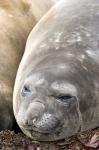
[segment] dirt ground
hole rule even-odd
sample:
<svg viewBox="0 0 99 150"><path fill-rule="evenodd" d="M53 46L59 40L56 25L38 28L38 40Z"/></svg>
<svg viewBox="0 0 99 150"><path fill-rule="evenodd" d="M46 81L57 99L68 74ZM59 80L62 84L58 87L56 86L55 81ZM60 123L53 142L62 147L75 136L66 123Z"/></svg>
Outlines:
<svg viewBox="0 0 99 150"><path fill-rule="evenodd" d="M14 131L10 131L8 130L0 132L0 150L99 150L99 128L96 129L87 131L79 134L75 136L70 137L60 141L48 143L43 143L35 142L31 140L23 134L20 132L16 134L15 135Z"/></svg>

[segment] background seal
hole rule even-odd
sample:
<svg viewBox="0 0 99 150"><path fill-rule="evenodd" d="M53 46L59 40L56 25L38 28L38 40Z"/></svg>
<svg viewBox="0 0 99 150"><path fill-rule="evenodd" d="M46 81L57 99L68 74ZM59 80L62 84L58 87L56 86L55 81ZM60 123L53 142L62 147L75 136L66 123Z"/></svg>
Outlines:
<svg viewBox="0 0 99 150"><path fill-rule="evenodd" d="M33 1L23 0L15 0L9 1L11 0L4 0L6 1L1 0L0 3L0 29L1 27L0 34L0 130L5 129L11 129L14 124L14 117L12 103L12 97L13 89L16 73L18 66L23 54L27 37L31 30L38 20L36 16L36 13L33 9L32 3L35 4L35 8L36 8L40 7L36 4L34 0ZM42 3L45 7L46 12L47 10L47 9L44 1L42 1ZM53 3L50 1L49 1L49 2ZM44 14L42 13L41 13L42 15ZM37 0L36 1L37 4Z"/></svg>

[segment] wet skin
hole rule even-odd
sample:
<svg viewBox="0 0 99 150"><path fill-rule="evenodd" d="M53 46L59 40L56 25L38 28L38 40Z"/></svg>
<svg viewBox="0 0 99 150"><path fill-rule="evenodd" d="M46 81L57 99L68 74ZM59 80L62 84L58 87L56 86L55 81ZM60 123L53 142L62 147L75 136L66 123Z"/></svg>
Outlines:
<svg viewBox="0 0 99 150"><path fill-rule="evenodd" d="M62 1L54 7L50 11L37 25L31 33L27 41L26 49L23 58L19 67L14 90L14 113L17 121L20 127L25 134L32 138L36 140L43 141L50 141L62 139L68 136L73 135L78 132L97 127L99 124L99 92L98 94L99 88L99 59L98 61L99 55L98 45L99 35L98 37L99 32L98 25L99 25L98 12L97 6L99 3L98 1L91 0L87 2L84 0L80 1L68 0L66 1ZM32 40L35 39L33 44Z"/></svg>

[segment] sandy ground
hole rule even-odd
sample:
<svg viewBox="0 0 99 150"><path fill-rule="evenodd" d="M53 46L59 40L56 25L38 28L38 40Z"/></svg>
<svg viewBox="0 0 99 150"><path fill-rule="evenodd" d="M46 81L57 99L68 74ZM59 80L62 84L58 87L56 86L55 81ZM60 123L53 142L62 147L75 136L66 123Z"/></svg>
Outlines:
<svg viewBox="0 0 99 150"><path fill-rule="evenodd" d="M16 134L15 135L14 131L8 131L10 130L2 131L0 133L0 150L99 150L99 128L96 129L87 131L79 134L75 136L70 137L60 141L48 143L43 143L35 142L31 140L23 134L20 132Z"/></svg>

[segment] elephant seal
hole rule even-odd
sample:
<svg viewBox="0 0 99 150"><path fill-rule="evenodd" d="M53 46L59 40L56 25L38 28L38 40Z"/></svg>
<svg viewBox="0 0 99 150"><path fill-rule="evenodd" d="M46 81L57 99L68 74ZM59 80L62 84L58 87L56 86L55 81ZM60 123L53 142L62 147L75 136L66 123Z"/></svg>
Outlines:
<svg viewBox="0 0 99 150"><path fill-rule="evenodd" d="M34 15L34 11L32 8L32 1L25 0L1 0L0 3L0 29L1 27L0 34L0 130L5 129L11 129L14 124L14 117L12 103L13 88L15 79L16 73L18 66L23 54L27 37L28 37L28 35L38 20L37 21L36 13L36 11ZM34 7L39 8L39 7L36 3ZM47 10L45 3L42 2L46 8L46 12ZM37 4L37 0L36 0L36 1Z"/></svg>
<svg viewBox="0 0 99 150"><path fill-rule="evenodd" d="M36 20L40 20L43 15L56 3L60 0L29 0L30 5L31 3L31 8L30 9L34 16L35 16Z"/></svg>
<svg viewBox="0 0 99 150"><path fill-rule="evenodd" d="M7 0L1 0L0 3L0 29L1 27L0 34L0 130L5 129L11 129L13 126L15 121L14 117L12 104L13 90L14 82L18 65L22 57L24 50L26 40L32 28L36 23L36 19L35 18L30 11L29 12L30 7L25 1L19 0L21 1L11 0L13 1ZM31 14L29 17L29 13Z"/></svg>
<svg viewBox="0 0 99 150"><path fill-rule="evenodd" d="M75 134L81 131L83 131L97 127L99 124L99 10L98 8L99 4L99 0L62 0L53 7L40 21L35 27L30 34L27 41L25 52L23 56L22 60L19 66L14 89L13 100L13 106L14 112L17 122L24 133L31 138L35 140L42 141L53 141L62 139Z"/></svg>

